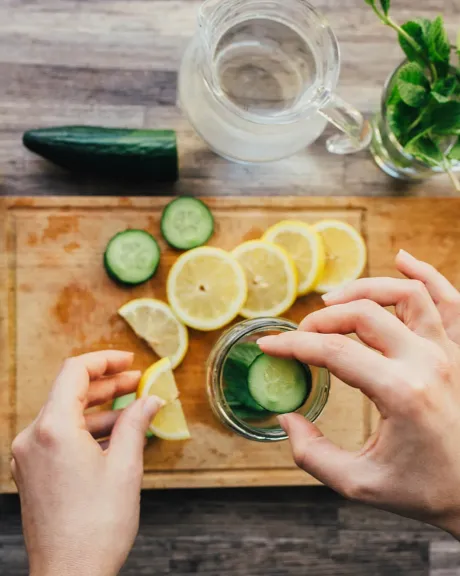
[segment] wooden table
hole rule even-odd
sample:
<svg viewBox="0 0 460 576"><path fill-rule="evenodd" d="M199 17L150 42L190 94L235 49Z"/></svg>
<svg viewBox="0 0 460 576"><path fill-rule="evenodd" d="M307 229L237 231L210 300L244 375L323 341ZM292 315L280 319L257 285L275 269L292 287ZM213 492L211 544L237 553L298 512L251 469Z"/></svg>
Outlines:
<svg viewBox="0 0 460 576"><path fill-rule="evenodd" d="M306 152L280 163L258 167L232 165L210 153L175 108L178 63L194 27L199 0L1 0L0 13L0 195L77 194L135 195L149 190L118 185L100 185L83 178L72 179L26 152L21 145L21 132L30 127L55 124L88 123L118 126L175 128L181 143L181 182L173 190L165 188L164 193L216 194L367 195L452 195L448 179L442 177L410 188L392 181L377 169L366 152L348 157L329 156L323 146L328 132ZM253 576L260 574L364 575L449 576L459 573L460 559L457 546L438 532L392 516L343 502L326 489L178 492L145 494L140 535L125 574L221 574ZM339 93L369 115L378 107L382 84L401 57L393 32L382 27L363 0L316 0L315 5L327 15L339 37L343 59ZM5 576L27 574L19 526L19 511L16 497L0 499L0 572ZM393 18L401 21L417 15L431 18L443 11L452 39L460 22L459 0L394 0Z"/></svg>

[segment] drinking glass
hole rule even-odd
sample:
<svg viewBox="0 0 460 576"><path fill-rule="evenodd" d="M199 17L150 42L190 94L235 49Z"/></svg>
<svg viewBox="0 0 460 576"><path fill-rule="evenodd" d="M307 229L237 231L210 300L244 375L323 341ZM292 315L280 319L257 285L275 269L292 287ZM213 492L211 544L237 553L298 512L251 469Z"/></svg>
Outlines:
<svg viewBox="0 0 460 576"><path fill-rule="evenodd" d="M224 377L224 366L230 352L235 345L250 342L256 342L260 337L296 330L298 326L290 321L278 318L261 318L242 322L228 329L220 338L215 345L209 357L207 365L207 389L209 401L212 409L219 421L232 431L247 439L263 442L285 441L288 437L279 424L275 415L263 415L254 419L251 415L243 417L240 411L234 408L228 398L227 387ZM304 404L296 411L313 423L321 414L327 404L330 388L330 375L327 369L309 366L311 374L311 390Z"/></svg>

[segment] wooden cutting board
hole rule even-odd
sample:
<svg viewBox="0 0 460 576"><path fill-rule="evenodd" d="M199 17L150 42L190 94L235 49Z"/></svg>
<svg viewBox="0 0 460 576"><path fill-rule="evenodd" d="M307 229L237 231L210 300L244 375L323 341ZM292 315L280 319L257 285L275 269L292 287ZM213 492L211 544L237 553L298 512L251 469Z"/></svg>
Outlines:
<svg viewBox="0 0 460 576"><path fill-rule="evenodd" d="M126 349L136 352L135 368L144 369L156 360L155 356L131 331L115 313L119 306L132 298L146 296L165 298L165 282L168 271L177 254L162 243L163 255L158 275L146 285L135 289L120 289L108 279L101 264L103 251L110 236L128 227L146 228L160 240L159 219L168 198L8 198L0 200L0 491L15 491L9 469L11 442L15 435L33 420L47 396L51 384L63 360L69 356L106 348ZM242 241L259 237L268 226L282 219L293 218L311 222L324 218L337 218L351 223L366 237L369 249L368 275L394 275L393 260L398 249L403 248L431 262L460 287L460 199L284 198L205 198L215 216L217 225L212 244L229 250ZM190 351L176 375L192 436L191 441L175 443L154 441L146 448L144 488L314 484L314 480L295 469L287 442L270 445L249 442L230 433L215 420L208 405L205 390L205 361L220 333L203 334L191 331ZM330 401L318 424L325 434L340 445L351 450L358 449L370 434L374 418L370 403L358 392L334 379ZM320 297L314 295L301 298L287 316L298 322L307 314L321 306Z"/></svg>

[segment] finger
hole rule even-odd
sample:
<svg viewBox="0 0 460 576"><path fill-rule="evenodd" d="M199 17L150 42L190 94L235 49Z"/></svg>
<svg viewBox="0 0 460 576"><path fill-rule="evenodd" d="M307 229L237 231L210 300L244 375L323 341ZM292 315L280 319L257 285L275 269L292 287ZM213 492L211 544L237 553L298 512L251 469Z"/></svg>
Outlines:
<svg viewBox="0 0 460 576"><path fill-rule="evenodd" d="M454 302L458 303L460 299L460 294L452 284L439 272L431 265L417 259L405 251L401 250L396 257L396 265L399 271L409 278L418 280L424 283L436 305L442 302Z"/></svg>
<svg viewBox="0 0 460 576"><path fill-rule="evenodd" d="M317 427L298 414L289 414L279 418L280 424L288 435L295 463L300 468L311 475L324 484L343 494L348 494L349 490L350 478L357 474L359 466L359 460L357 456L338 447L324 437Z"/></svg>
<svg viewBox="0 0 460 576"><path fill-rule="evenodd" d="M317 311L306 317L300 325L299 330L310 332L317 332L327 334L350 334L354 333L365 343L390 358L400 358L408 348L415 345L416 336L398 319L376 303L369 300L358 300L358 301L337 305Z"/></svg>
<svg viewBox="0 0 460 576"><path fill-rule="evenodd" d="M18 484L18 471L16 462L14 458L12 458L10 462L10 468L12 476L12 477L15 483Z"/></svg>
<svg viewBox="0 0 460 576"><path fill-rule="evenodd" d="M116 466L139 468L139 475L142 476L142 466L145 435L153 418L164 404L164 401L154 396L140 399L129 406L122 412L112 432L109 452L109 456Z"/></svg>
<svg viewBox="0 0 460 576"><path fill-rule="evenodd" d="M91 380L96 380L106 375L114 374L125 371L131 366L133 359L133 353L109 350L87 354L66 360L52 388L49 399L50 409L55 409L56 415L68 422L71 418L81 421L82 413L86 406L86 398Z"/></svg>
<svg viewBox="0 0 460 576"><path fill-rule="evenodd" d="M460 294L456 288L440 273L431 265L417 259L404 251L400 251L396 259L396 263L398 270L408 277L419 280L425 285L439 311L446 333L452 341L460 345Z"/></svg>
<svg viewBox="0 0 460 576"><path fill-rule="evenodd" d="M276 357L296 359L305 364L326 368L340 379L349 385L360 390L375 402L380 410L394 399L390 389L394 380L394 373L395 369L391 361L359 343L345 336L308 333L299 331L294 331L258 339L258 344L263 352Z"/></svg>
<svg viewBox="0 0 460 576"><path fill-rule="evenodd" d="M328 306L347 303L364 299L370 300L384 307L391 306L395 307L396 316L411 330L423 337L435 340L439 340L446 336L440 315L426 287L418 281L389 278L364 278L351 283L340 290L324 295L323 299Z"/></svg>
<svg viewBox="0 0 460 576"><path fill-rule="evenodd" d="M85 415L86 430L96 439L103 438L110 435L115 424L120 416L121 411L116 410L112 411L106 411L96 412Z"/></svg>
<svg viewBox="0 0 460 576"><path fill-rule="evenodd" d="M87 408L105 403L117 397L134 392L136 389L141 376L141 371L127 371L91 382L88 390L86 404Z"/></svg>

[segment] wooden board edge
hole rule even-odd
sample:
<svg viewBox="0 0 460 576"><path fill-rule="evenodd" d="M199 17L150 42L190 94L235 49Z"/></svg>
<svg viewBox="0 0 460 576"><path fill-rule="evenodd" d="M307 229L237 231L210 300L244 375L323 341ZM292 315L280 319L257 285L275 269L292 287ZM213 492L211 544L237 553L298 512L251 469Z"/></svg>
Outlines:
<svg viewBox="0 0 460 576"><path fill-rule="evenodd" d="M11 296L9 292L10 282L9 273L8 242L9 226L7 208L7 204L4 199L0 199L0 368L0 441L1 445L0 458L0 486L8 488L11 483L10 463L11 429L11 375L11 369L9 339L9 319L10 309L9 303Z"/></svg>
<svg viewBox="0 0 460 576"><path fill-rule="evenodd" d="M224 488L247 487L320 486L320 482L303 471L294 469L227 470L181 472L155 473L148 473L144 475L143 484L143 489L163 489L170 488L174 489L187 488Z"/></svg>
<svg viewBox="0 0 460 576"><path fill-rule="evenodd" d="M313 210L318 210L335 208L340 209L360 209L372 212L374 216L387 213L389 205L395 212L401 209L424 204L428 211L431 206L439 212L444 202L446 215L451 214L452 206L456 203L460 209L460 198L445 197L441 198L390 196L375 197L343 196L290 196L286 195L268 196L261 194L257 196L204 196L200 198L211 207L230 209L234 207L245 207L249 209L285 208L296 207L309 208ZM36 208L47 209L58 208L64 211L74 208L88 209L113 208L137 209L148 208L161 209L177 196L142 196L122 197L100 196L56 196L18 197L10 196L2 198L8 210Z"/></svg>

